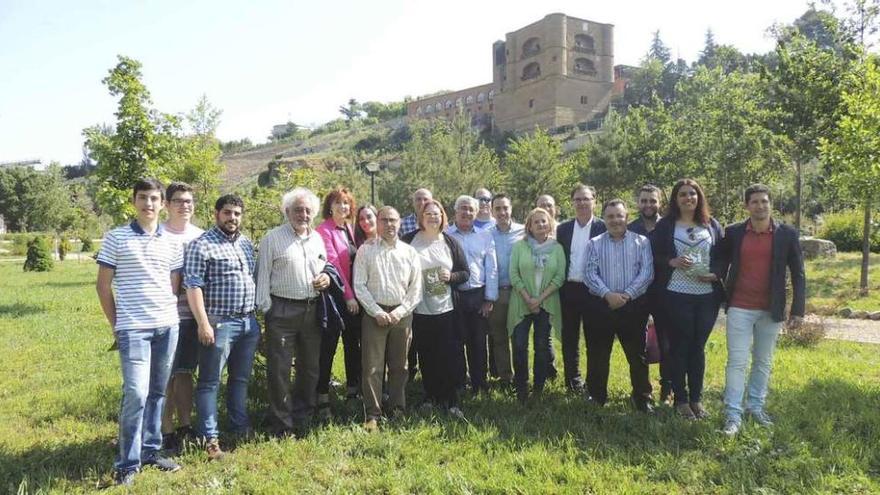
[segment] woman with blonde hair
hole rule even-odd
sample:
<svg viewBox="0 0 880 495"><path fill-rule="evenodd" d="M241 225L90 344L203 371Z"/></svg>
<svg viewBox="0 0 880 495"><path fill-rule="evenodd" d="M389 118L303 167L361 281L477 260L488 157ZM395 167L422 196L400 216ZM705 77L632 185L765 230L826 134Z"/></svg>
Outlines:
<svg viewBox="0 0 880 495"><path fill-rule="evenodd" d="M533 396L540 396L546 380L550 356L549 348L551 326L558 337L561 326L561 309L558 291L565 281L566 267L564 251L552 235L555 230L555 221L544 208L534 208L525 219L525 237L514 244L511 254L509 272L512 287L507 322L512 341L514 374L514 380L518 401L525 402L528 397L528 341L530 329L534 328L533 336L534 346L534 377Z"/></svg>

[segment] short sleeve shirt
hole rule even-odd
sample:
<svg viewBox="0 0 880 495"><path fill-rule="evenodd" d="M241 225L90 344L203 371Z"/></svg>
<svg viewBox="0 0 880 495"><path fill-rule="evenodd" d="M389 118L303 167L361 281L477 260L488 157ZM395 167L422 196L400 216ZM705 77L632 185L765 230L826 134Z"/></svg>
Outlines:
<svg viewBox="0 0 880 495"><path fill-rule="evenodd" d="M113 229L105 235L96 260L99 265L114 269L113 286L115 293L116 317L114 331L156 328L178 324L177 298L172 291L170 273L180 271L183 266L183 252L181 244L168 235L160 225L153 234L146 233L136 221L131 224Z"/></svg>
<svg viewBox="0 0 880 495"><path fill-rule="evenodd" d="M433 241L427 241L417 234L410 245L418 252L421 263L423 283L423 296L421 301L415 308L414 313L429 315L438 315L454 310L453 305L451 289L449 284L440 280L439 276L441 268L451 272L453 263L451 252L445 240L442 236L438 239Z"/></svg>

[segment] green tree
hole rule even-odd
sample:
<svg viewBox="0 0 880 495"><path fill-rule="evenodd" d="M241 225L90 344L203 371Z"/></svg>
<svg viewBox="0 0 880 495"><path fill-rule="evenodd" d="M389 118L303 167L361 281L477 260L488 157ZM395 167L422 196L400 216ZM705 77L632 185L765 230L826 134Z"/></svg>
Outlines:
<svg viewBox="0 0 880 495"><path fill-rule="evenodd" d="M52 253L53 249L48 238L44 236L35 236L28 244L26 259L23 268L24 271L36 271L41 272L53 270L54 264Z"/></svg>
<svg viewBox="0 0 880 495"><path fill-rule="evenodd" d="M97 174L100 179L98 201L103 210L111 214L118 223L132 215L133 209L130 199L131 187L138 178L150 176L165 180L169 178L168 166L178 161L181 147L178 137L180 130L180 118L150 109L151 101L149 92L142 81L141 63L131 58L119 55L118 63L102 81L112 96L119 98L116 114L116 125L111 128L99 125L88 128L83 131L91 157L97 161Z"/></svg>
<svg viewBox="0 0 880 495"><path fill-rule="evenodd" d="M503 160L503 167L507 177L508 194L512 197L515 212L519 218L524 218L526 212L532 208L539 194L548 194L561 199L567 197L572 184L576 181L573 163L564 157L562 145L558 140L551 138L543 129L537 128L532 134L520 136L510 142Z"/></svg>
<svg viewBox="0 0 880 495"><path fill-rule="evenodd" d="M352 98L348 100L348 104L339 107L339 112L345 117L346 125L350 127L353 122L362 117L363 111L362 106L356 99Z"/></svg>
<svg viewBox="0 0 880 495"><path fill-rule="evenodd" d="M183 181L193 186L197 194L197 216L210 223L213 207L211 199L217 196L218 187L225 172L225 166L220 162L221 150L220 142L215 136L216 129L219 124L222 111L212 106L204 94L197 104L185 117L191 134L179 138L180 146L178 153L179 159L170 167L169 174L174 180Z"/></svg>
<svg viewBox="0 0 880 495"><path fill-rule="evenodd" d="M64 182L62 169L59 164L53 162L46 170L41 171L25 166L5 167L0 169L0 211L11 231L64 231L65 221L71 213L71 202L69 190Z"/></svg>
<svg viewBox="0 0 880 495"><path fill-rule="evenodd" d="M847 86L842 95L842 112L836 128L830 137L821 139L820 149L823 159L830 166L832 184L843 189L860 202L864 213L862 240L862 260L860 284L860 295L867 295L872 211L880 194L880 71L877 58L869 58L859 63L847 80Z"/></svg>

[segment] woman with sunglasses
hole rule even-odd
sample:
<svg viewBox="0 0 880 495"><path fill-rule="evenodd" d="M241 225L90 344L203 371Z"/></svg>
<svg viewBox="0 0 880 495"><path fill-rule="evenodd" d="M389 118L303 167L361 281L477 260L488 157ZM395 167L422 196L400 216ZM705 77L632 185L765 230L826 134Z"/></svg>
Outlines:
<svg viewBox="0 0 880 495"><path fill-rule="evenodd" d="M701 401L705 368L705 346L716 320L723 294L723 288L717 275L711 269L723 232L719 223L711 217L708 202L702 189L693 179L681 179L673 186L667 215L659 220L650 237L654 259L656 285L660 288L662 305L666 310L670 333L673 370L673 385L675 408L679 415L689 420L707 418L708 414Z"/></svg>

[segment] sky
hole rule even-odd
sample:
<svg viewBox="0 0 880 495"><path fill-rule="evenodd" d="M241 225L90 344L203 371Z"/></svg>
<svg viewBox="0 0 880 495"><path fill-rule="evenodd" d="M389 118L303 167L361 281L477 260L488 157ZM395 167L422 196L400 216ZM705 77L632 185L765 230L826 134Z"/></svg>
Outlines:
<svg viewBox="0 0 880 495"><path fill-rule="evenodd" d="M657 29L674 56L693 62L703 46L707 28L713 31L717 43L730 44L747 53L772 51L773 41L766 30L775 23L791 23L807 9L807 0L744 0L590 1L448 0L433 2L418 0L286 0L251 1L123 0L0 0L0 162L30 159L75 164L82 159L83 129L100 123L113 124L116 102L101 82L122 54L142 62L143 80L151 94L154 108L167 113L184 113L193 108L202 95L223 112L217 134L224 141L246 138L263 143L274 125L290 120L301 125L316 125L340 116L337 108L352 98L362 101L393 101L443 90L454 90L491 82L492 43L508 33L556 12L614 25L615 64L638 65Z"/></svg>

